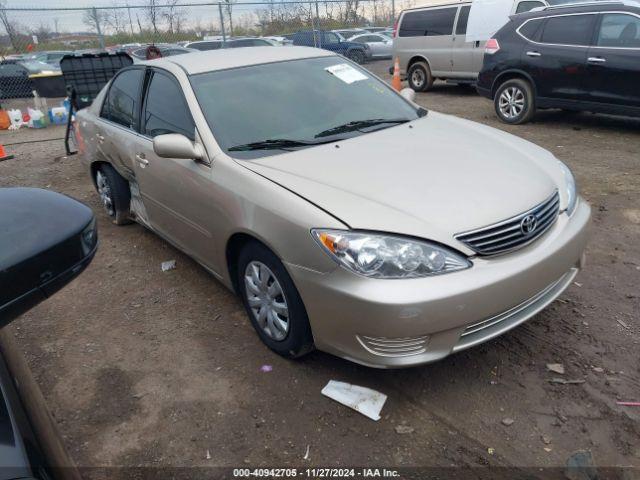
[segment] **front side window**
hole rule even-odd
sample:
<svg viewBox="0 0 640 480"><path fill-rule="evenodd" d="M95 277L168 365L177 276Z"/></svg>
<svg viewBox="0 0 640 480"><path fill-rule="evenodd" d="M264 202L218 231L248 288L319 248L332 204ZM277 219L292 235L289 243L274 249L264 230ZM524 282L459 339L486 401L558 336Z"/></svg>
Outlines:
<svg viewBox="0 0 640 480"><path fill-rule="evenodd" d="M589 45L592 35L594 22L596 15L589 15L583 14L581 15L572 15L553 17L549 17L546 22L540 41L543 43L563 45L568 45L585 46Z"/></svg>
<svg viewBox="0 0 640 480"><path fill-rule="evenodd" d="M264 64L198 74L190 77L194 91L210 128L221 148L234 157L247 159L283 153L287 148L276 149L250 148L253 143L287 139L308 142L331 141L364 134L375 129L390 127L419 117L419 111L367 71L333 56ZM395 120L391 123L353 124L357 122L382 119Z"/></svg>
<svg viewBox="0 0 640 480"><path fill-rule="evenodd" d="M461 7L456 26L456 35L462 35L466 34L468 20L470 9L470 5Z"/></svg>
<svg viewBox="0 0 640 480"><path fill-rule="evenodd" d="M605 47L626 48L640 48L640 18L632 15L617 13L603 14L597 38L597 46Z"/></svg>
<svg viewBox="0 0 640 480"><path fill-rule="evenodd" d="M144 72L142 69L138 69L128 70L121 73L115 78L110 88L102 108L101 116L106 119L119 124L125 127L133 129L137 122L139 104L138 99L141 83Z"/></svg>
<svg viewBox="0 0 640 480"><path fill-rule="evenodd" d="M338 43L340 42L340 38L333 32L324 32L323 41L323 43L328 44L333 44Z"/></svg>
<svg viewBox="0 0 640 480"><path fill-rule="evenodd" d="M452 35L453 26L457 10L457 7L453 8L442 8L408 12L403 15L399 31L399 37L420 36L437 36Z"/></svg>
<svg viewBox="0 0 640 480"><path fill-rule="evenodd" d="M152 138L158 135L173 133L181 134L192 140L195 140L195 126L179 85L168 75L156 72L153 75L147 90L147 96L145 104L143 133Z"/></svg>

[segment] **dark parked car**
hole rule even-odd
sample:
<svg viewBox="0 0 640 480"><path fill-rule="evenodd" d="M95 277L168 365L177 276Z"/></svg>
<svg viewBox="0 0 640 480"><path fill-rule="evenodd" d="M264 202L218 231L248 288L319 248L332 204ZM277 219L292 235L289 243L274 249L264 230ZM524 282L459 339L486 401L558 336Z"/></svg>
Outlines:
<svg viewBox="0 0 640 480"><path fill-rule="evenodd" d="M32 96L32 92L34 88L33 82L29 77L29 70L19 63L3 61L0 65L0 98L4 99L15 98L24 98Z"/></svg>
<svg viewBox="0 0 640 480"><path fill-rule="evenodd" d="M477 88L480 94L493 100L498 117L506 123L519 124L529 121L537 109L558 108L569 110L640 116L640 8L637 3L623 2L599 2L590 4L547 7L541 10L513 16L486 44L483 68L478 77Z"/></svg>
<svg viewBox="0 0 640 480"><path fill-rule="evenodd" d="M97 233L94 215L88 207L68 197L51 191L31 188L0 188L0 268L0 327L4 327L18 316L52 295L80 274L91 261L97 249ZM80 479L79 474L68 457L40 392L18 348L12 340L12 335L0 331L0 480L19 479Z"/></svg>
<svg viewBox="0 0 640 480"><path fill-rule="evenodd" d="M364 63L371 58L371 51L367 45L343 40L336 32L317 30L310 30L308 31L300 31L290 36L294 45L299 46L317 47L340 54L359 64Z"/></svg>
<svg viewBox="0 0 640 480"><path fill-rule="evenodd" d="M228 39L224 43L222 39L216 40L209 40L190 42L185 45L186 47L202 51L213 50L224 48L235 48L261 46L277 46L276 43L271 40L263 38L238 38Z"/></svg>

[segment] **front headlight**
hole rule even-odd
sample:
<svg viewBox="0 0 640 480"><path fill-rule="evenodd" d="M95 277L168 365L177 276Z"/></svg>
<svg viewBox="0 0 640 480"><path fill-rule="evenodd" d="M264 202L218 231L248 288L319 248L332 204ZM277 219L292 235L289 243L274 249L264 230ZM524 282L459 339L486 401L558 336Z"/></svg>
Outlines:
<svg viewBox="0 0 640 480"><path fill-rule="evenodd" d="M372 233L314 229L312 235L328 254L341 265L356 273L370 277L388 279L413 278L429 276L452 272L469 268L472 264L464 257L448 249L429 242L410 239L397 236Z"/></svg>
<svg viewBox="0 0 640 480"><path fill-rule="evenodd" d="M565 192L567 196L567 204L566 211L569 216L573 213L577 202L577 195L575 179L570 169L562 162L558 160L561 170L563 174L564 182L564 186Z"/></svg>

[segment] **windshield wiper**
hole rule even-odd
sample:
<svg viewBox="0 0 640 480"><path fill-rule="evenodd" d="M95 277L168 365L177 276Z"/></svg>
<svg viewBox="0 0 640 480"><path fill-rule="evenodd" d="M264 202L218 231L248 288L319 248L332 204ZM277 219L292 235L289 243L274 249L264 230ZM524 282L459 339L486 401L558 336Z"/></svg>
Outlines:
<svg viewBox="0 0 640 480"><path fill-rule="evenodd" d="M257 150L286 149L291 148L313 146L332 142L336 140L329 141L307 140L283 139L270 139L248 143L247 144L237 145L229 148L228 151L248 151Z"/></svg>
<svg viewBox="0 0 640 480"><path fill-rule="evenodd" d="M315 138L325 137L337 134L360 130L360 129L384 124L399 124L409 122L411 119L402 118L390 119L379 118L375 119L372 119L353 121L323 131L315 135Z"/></svg>

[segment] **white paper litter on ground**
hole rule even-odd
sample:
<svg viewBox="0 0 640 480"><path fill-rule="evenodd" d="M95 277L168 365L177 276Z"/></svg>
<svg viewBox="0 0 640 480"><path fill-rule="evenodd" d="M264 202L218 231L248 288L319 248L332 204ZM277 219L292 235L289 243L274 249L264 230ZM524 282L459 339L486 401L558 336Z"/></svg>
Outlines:
<svg viewBox="0 0 640 480"><path fill-rule="evenodd" d="M161 268L163 272L165 272L176 268L176 261L174 260L170 260L161 263Z"/></svg>
<svg viewBox="0 0 640 480"><path fill-rule="evenodd" d="M337 381L330 380L320 393L338 402L355 410L373 420L378 421L380 418L380 412L387 398L386 395L368 388Z"/></svg>
<svg viewBox="0 0 640 480"><path fill-rule="evenodd" d="M368 77L348 64L344 63L335 65L325 68L326 71L330 73L344 82L348 84L368 79Z"/></svg>

